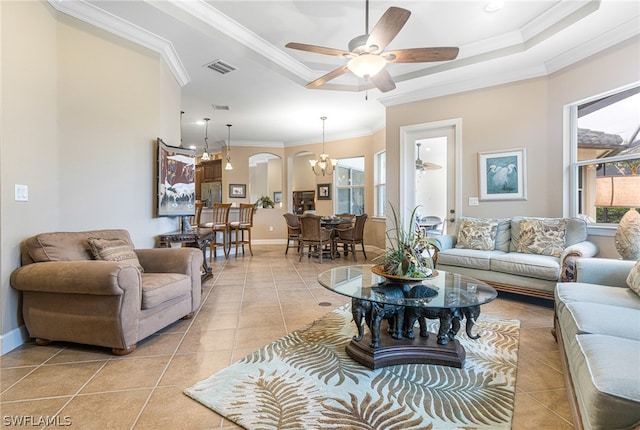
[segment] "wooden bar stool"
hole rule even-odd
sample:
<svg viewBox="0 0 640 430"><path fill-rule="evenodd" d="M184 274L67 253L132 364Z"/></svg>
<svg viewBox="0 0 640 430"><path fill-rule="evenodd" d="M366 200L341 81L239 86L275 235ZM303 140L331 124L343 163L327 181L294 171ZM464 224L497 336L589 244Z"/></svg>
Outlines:
<svg viewBox="0 0 640 430"><path fill-rule="evenodd" d="M213 210L213 223L206 223L205 226L213 229L213 239L210 243L210 260L211 262L216 255L216 249L219 245L223 247L225 258L228 258L229 254L229 248L227 239L229 235L229 215L231 204L214 203ZM218 233L221 233L222 237L222 241L218 241Z"/></svg>
<svg viewBox="0 0 640 430"><path fill-rule="evenodd" d="M244 246L246 243L249 247L250 253L253 256L251 245L251 231L253 224L253 216L255 208L255 205L251 204L239 204L239 220L235 222L230 222L230 232L234 234L230 239L229 249L233 245L235 245L235 256L237 257L239 250L240 245L244 256ZM245 231L247 234L247 238L245 238ZM235 242L231 239L235 237Z"/></svg>

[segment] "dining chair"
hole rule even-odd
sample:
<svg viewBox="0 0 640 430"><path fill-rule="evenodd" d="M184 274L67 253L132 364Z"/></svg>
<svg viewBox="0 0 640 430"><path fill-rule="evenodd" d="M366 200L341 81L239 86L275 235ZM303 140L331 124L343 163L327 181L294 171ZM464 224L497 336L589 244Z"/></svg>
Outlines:
<svg viewBox="0 0 640 430"><path fill-rule="evenodd" d="M193 225L196 227L199 227L201 222L201 218L202 212L204 205L204 203L200 202L196 202L195 205L195 212L194 221Z"/></svg>
<svg viewBox="0 0 640 430"><path fill-rule="evenodd" d="M253 226L253 217L255 209L255 204L247 204L241 203L239 206L239 216L238 221L229 222L230 235L229 249L233 244L235 247L235 255L237 259L239 246L241 246L243 255L244 255L244 245L247 244L251 255L253 256L251 244L251 230ZM247 233L247 238L245 238L245 233Z"/></svg>
<svg viewBox="0 0 640 430"><path fill-rule="evenodd" d="M347 229L353 227L353 225L355 221L355 215L350 213L343 213L339 214L336 214L335 217L342 219L344 223L341 224L336 227L336 229ZM351 222L346 222L348 220Z"/></svg>
<svg viewBox="0 0 640 430"><path fill-rule="evenodd" d="M350 249L353 256L353 260L357 262L356 251L356 244L361 244L362 250L365 260L367 259L363 238L364 234L364 227L368 218L367 214L355 215L355 222L352 228L341 230L337 230L337 234L334 240L334 245L336 249L339 244L342 244L345 249L345 258L348 254L348 249Z"/></svg>
<svg viewBox="0 0 640 430"><path fill-rule="evenodd" d="M213 239L210 243L210 260L211 262L216 255L216 249L219 245L223 247L225 258L228 258L229 254L228 240L229 230L229 214L231 206L231 203L226 204L220 203L214 203L213 208L213 221L204 225L206 227L213 228ZM218 234L220 233L222 237L222 241L218 241Z"/></svg>
<svg viewBox="0 0 640 430"><path fill-rule="evenodd" d="M305 254L305 246L309 247L306 253L309 259L313 255L318 257L322 264L323 254L328 253L331 259L334 259L332 236L332 229L326 229L321 226L321 216L310 214L299 216L301 232L302 247L299 260L300 262Z"/></svg>
<svg viewBox="0 0 640 430"><path fill-rule="evenodd" d="M292 247L296 247L298 252L300 252L301 246L301 241L300 224L298 216L294 214L290 213L284 213L283 216L287 225L287 244L285 254L286 256L288 252L288 249Z"/></svg>

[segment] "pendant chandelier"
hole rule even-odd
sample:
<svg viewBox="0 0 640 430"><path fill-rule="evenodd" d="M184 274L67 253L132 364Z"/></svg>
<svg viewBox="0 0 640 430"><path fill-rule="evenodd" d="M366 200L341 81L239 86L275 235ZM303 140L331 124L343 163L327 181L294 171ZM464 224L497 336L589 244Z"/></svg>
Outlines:
<svg viewBox="0 0 640 430"><path fill-rule="evenodd" d="M336 159L329 158L329 156L325 151L325 121L327 118L325 115L320 118L323 122L322 137L322 153L319 160L313 159L309 160L312 170L316 176L321 176L332 175L338 160Z"/></svg>
<svg viewBox="0 0 640 430"><path fill-rule="evenodd" d="M227 124L228 130L227 150L226 157L226 161L225 170L233 170L233 169L230 158L231 142L230 134L231 124Z"/></svg>
<svg viewBox="0 0 640 430"><path fill-rule="evenodd" d="M204 118L205 124L205 131L204 146L204 150L203 154L201 158L201 161L209 161L210 157L208 151L208 123L210 120L210 118Z"/></svg>

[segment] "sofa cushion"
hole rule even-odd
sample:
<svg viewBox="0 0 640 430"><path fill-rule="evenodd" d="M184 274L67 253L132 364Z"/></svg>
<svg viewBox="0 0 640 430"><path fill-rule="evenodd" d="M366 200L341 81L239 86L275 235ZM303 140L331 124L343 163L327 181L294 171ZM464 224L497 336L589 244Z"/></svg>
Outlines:
<svg viewBox="0 0 640 430"><path fill-rule="evenodd" d="M509 248L511 240L511 220L508 218L501 219L497 219L497 227L495 243L495 247L494 249L498 251L509 252Z"/></svg>
<svg viewBox="0 0 640 430"><path fill-rule="evenodd" d="M613 336L597 334L580 334L575 337L579 353L574 356L568 356L572 379L579 388L576 392L585 428L612 429L630 428L640 421L640 353L640 342Z"/></svg>
<svg viewBox="0 0 640 430"><path fill-rule="evenodd" d="M144 271L132 246L123 239L113 238L106 239L102 238L95 238L91 237L87 239L93 255L96 260L111 261L123 262L131 264L138 268L141 272Z"/></svg>
<svg viewBox="0 0 640 430"><path fill-rule="evenodd" d="M547 255L556 257L560 257L565 246L566 221L559 219L531 219L521 221L520 226L520 237L517 250L519 252L532 254Z"/></svg>
<svg viewBox="0 0 640 430"><path fill-rule="evenodd" d="M637 310L625 307L613 306L590 302L574 302L565 304L567 312L562 312L562 331L570 336L587 333L596 334L604 334L633 340L640 341L640 314Z"/></svg>
<svg viewBox="0 0 640 430"><path fill-rule="evenodd" d="M187 296L191 294L191 279L188 275L176 273L142 273L142 309L151 309L171 300L183 296Z"/></svg>
<svg viewBox="0 0 640 430"><path fill-rule="evenodd" d="M495 249L495 241L497 228L498 224L496 220L484 218L463 218L461 222L455 247L460 248L476 250L489 251Z"/></svg>
<svg viewBox="0 0 640 430"><path fill-rule="evenodd" d="M636 294L640 295L640 260L638 260L632 269L627 278L627 284L631 290L635 292Z"/></svg>
<svg viewBox="0 0 640 430"><path fill-rule="evenodd" d="M118 229L113 230L101 230L81 232L58 232L42 233L28 239L24 242L23 253L27 254L31 261L23 255L23 264L33 262L62 261L73 261L92 260L93 256L87 240L88 237L105 238L118 238L124 240L133 246L129 234L126 230Z"/></svg>
<svg viewBox="0 0 640 430"><path fill-rule="evenodd" d="M437 265L443 265L461 267L465 267L483 270L490 270L490 266L491 258L496 255L505 254L500 251L482 251L457 248L452 248L438 253Z"/></svg>
<svg viewBox="0 0 640 430"><path fill-rule="evenodd" d="M592 284L577 282L570 282L568 283L558 283L555 292L557 306L562 306L577 301L599 303L607 305L630 308L640 311L640 297L628 288L623 288Z"/></svg>
<svg viewBox="0 0 640 430"><path fill-rule="evenodd" d="M587 224L585 220L578 218L563 218L566 222L565 246L567 247L587 240L588 233L587 230ZM520 234L520 222L524 220L533 219L541 219L548 220L561 219L559 218L538 218L517 216L511 219L511 235L510 252L516 252L519 246Z"/></svg>
<svg viewBox="0 0 640 430"><path fill-rule="evenodd" d="M635 209L631 209L623 216L616 231L615 238L615 242L616 248L624 260L635 260L640 259L640 215Z"/></svg>
<svg viewBox="0 0 640 430"><path fill-rule="evenodd" d="M559 259L555 257L541 255L510 252L511 253L498 254L491 257L490 269L493 271L548 280L558 280L560 275L561 267Z"/></svg>

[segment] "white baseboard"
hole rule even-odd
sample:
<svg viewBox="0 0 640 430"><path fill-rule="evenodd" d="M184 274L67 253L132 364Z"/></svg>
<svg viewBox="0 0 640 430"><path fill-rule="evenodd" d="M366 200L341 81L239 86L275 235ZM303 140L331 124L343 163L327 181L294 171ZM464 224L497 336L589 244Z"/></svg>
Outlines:
<svg viewBox="0 0 640 430"><path fill-rule="evenodd" d="M21 326L1 336L0 337L0 344L1 346L0 355L3 355L17 348L28 341L30 337L24 325Z"/></svg>

